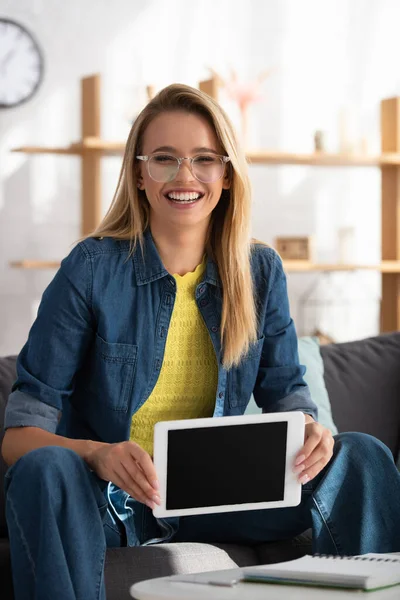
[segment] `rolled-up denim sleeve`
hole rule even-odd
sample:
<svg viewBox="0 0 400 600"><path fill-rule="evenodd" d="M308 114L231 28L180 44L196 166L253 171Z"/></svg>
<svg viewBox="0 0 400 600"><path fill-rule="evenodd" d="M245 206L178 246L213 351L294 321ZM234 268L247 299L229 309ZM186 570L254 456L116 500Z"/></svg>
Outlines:
<svg viewBox="0 0 400 600"><path fill-rule="evenodd" d="M53 407L17 389L9 397L5 412L4 425L4 429L15 427L32 426L38 427L52 433L56 433L60 411Z"/></svg>
<svg viewBox="0 0 400 600"><path fill-rule="evenodd" d="M270 287L264 323L264 340L257 378L253 394L256 402L263 412L299 411L306 413L317 419L317 407L311 398L309 389L303 378L306 368L299 364L297 336L294 323L291 317L287 289L286 278L281 260L278 254L274 251L270 269Z"/></svg>
<svg viewBox="0 0 400 600"><path fill-rule="evenodd" d="M41 300L36 318L30 330L27 341L17 358L17 378L12 387L7 406L5 427L28 426L36 426L54 432L63 403L69 399L73 392L77 373L82 365L89 346L94 336L94 320L91 305L92 278L90 257L82 243L73 249L63 261L57 273L44 292Z"/></svg>

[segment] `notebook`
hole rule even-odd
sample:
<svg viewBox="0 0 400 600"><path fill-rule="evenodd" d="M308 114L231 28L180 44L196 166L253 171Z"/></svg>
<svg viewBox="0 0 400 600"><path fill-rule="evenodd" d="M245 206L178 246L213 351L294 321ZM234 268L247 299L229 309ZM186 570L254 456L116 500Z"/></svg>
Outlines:
<svg viewBox="0 0 400 600"><path fill-rule="evenodd" d="M282 563L243 568L243 581L290 584L297 585L310 585L332 587L347 588L370 591L400 584L400 555L388 554L366 554L359 556L350 557L330 556L311 556L307 555L299 559Z"/></svg>

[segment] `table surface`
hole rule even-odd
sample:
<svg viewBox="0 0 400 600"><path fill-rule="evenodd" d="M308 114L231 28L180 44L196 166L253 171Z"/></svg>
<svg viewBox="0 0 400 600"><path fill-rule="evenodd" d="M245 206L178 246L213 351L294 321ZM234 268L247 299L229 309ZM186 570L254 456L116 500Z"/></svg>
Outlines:
<svg viewBox="0 0 400 600"><path fill-rule="evenodd" d="M139 582L130 588L131 596L136 600L205 600L256 600L322 600L354 600L359 597L360 592L356 590L335 589L318 587L288 585L242 582L230 587L223 587L204 584L177 582L188 577L193 577L193 575L176 575ZM400 600L400 585L390 588L373 592L368 600ZM242 569L230 569L222 571L215 571L196 575L206 580L214 580L218 574L228 579L241 577Z"/></svg>

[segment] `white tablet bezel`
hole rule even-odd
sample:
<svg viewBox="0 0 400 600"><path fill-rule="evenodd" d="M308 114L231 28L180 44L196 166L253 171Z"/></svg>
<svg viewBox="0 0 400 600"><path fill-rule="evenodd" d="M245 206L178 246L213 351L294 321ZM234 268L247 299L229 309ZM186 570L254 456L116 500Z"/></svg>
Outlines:
<svg viewBox="0 0 400 600"><path fill-rule="evenodd" d="M154 516L158 518L250 510L296 506L300 503L302 487L293 471L295 458L304 443L305 417L302 412L287 412L211 418L190 419L174 421L160 422L155 425L154 432L154 463L159 481L161 504L153 510ZM166 506L168 439L169 430L211 427L220 427L244 424L256 424L262 422L287 422L287 442L285 466L284 499L280 501L248 503L167 510Z"/></svg>

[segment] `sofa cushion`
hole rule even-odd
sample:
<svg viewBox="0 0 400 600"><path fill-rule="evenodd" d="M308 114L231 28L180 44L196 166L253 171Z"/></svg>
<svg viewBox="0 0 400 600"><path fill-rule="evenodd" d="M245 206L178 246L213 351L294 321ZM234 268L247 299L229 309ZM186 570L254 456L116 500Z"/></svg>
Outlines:
<svg viewBox="0 0 400 600"><path fill-rule="evenodd" d="M9 394L10 394L12 385L16 379L16 356L11 356L7 357L0 357L0 446L2 442L4 434L4 417L5 409ZM7 534L7 529L5 519L4 486L4 477L7 467L0 454L0 537L5 537Z"/></svg>
<svg viewBox="0 0 400 600"><path fill-rule="evenodd" d="M258 557L258 562L261 564L269 564L294 560L308 554L312 555L312 530L310 529L290 540L283 540L261 544L256 548Z"/></svg>
<svg viewBox="0 0 400 600"><path fill-rule="evenodd" d="M105 579L107 595L107 600L129 600L129 589L131 585L143 580L171 575L211 571L256 565L262 563L272 563L297 558L311 552L311 536L309 531L291 540L256 545L252 547L233 544L177 543L130 548L113 548L107 550L105 569Z"/></svg>
<svg viewBox="0 0 400 600"><path fill-rule="evenodd" d="M333 419L332 414L330 401L326 387L324 377L324 365L320 351L319 341L317 337L303 337L298 340L299 359L300 363L306 366L306 371L304 378L310 390L311 397L317 405L318 409L318 422L330 430L334 436L338 431Z"/></svg>
<svg viewBox="0 0 400 600"><path fill-rule="evenodd" d="M304 379L309 387L311 396L318 408L318 422L328 428L334 435L338 432L332 416L329 396L325 385L324 374L324 366L317 337L301 337L298 341L299 359L300 363L306 366L306 371ZM246 410L246 414L256 414L261 413L261 409L256 405L253 395Z"/></svg>
<svg viewBox="0 0 400 600"><path fill-rule="evenodd" d="M400 331L356 341L321 346L321 352L324 363L324 376L331 404L334 421L340 431L358 431L368 433L382 440L393 452L394 456L398 455L400 443Z"/></svg>
<svg viewBox="0 0 400 600"><path fill-rule="evenodd" d="M113 548L107 550L105 569L105 580L107 595L107 600L129 600L129 587L139 581L176 574L192 573L235 568L239 566L249 566L258 564L258 559L255 550L249 547L232 545L223 545L218 546L202 543L173 543L130 548ZM231 553L234 559L230 557Z"/></svg>

